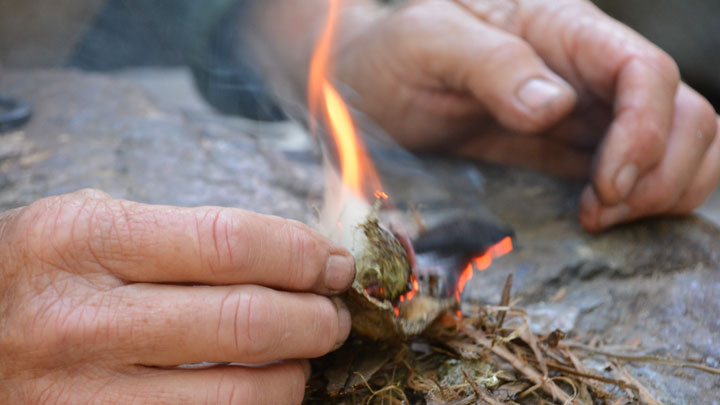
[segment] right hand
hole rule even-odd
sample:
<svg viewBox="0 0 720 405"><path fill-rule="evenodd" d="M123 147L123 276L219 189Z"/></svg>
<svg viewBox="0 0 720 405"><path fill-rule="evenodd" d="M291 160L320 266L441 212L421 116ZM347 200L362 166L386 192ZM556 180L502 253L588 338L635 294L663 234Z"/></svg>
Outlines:
<svg viewBox="0 0 720 405"><path fill-rule="evenodd" d="M337 36L336 75L351 90L348 100L401 143L412 149L447 152L498 163L514 165L588 180L581 202L580 219L586 229L597 232L618 224L649 216L687 214L704 202L720 182L720 119L709 102L681 81L675 61L649 41L601 12L587 0L413 0L389 10L366 5L370 0L355 0L346 11Z"/></svg>
<svg viewBox="0 0 720 405"><path fill-rule="evenodd" d="M209 207L191 209L148 205L116 200L101 192L90 190L41 200L30 206L0 214L0 404L75 404L82 403L165 404L208 403L288 404L301 402L310 368L306 359L326 354L344 341L350 332L350 315L339 300L328 298L348 288L354 277L354 263L349 253L300 223L237 209ZM193 370L174 368L184 363L227 362L259 365L254 367L224 366Z"/></svg>

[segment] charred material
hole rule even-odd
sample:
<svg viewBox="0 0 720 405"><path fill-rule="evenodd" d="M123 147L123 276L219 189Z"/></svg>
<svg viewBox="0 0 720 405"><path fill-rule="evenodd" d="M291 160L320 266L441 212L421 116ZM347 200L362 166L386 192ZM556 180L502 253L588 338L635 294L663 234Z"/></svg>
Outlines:
<svg viewBox="0 0 720 405"><path fill-rule="evenodd" d="M407 252L393 234L379 226L378 219L372 216L360 226L367 243L365 247L356 259L356 280L369 295L381 301L393 302L402 294L411 289L410 282L411 268Z"/></svg>
<svg viewBox="0 0 720 405"><path fill-rule="evenodd" d="M397 341L422 333L441 313L456 305L453 301L433 298L428 296L414 296L412 270L407 251L393 234L380 226L376 217L372 213L359 228L360 236L363 240L362 247L355 254L357 272L355 281L346 296L346 303L351 313L353 333L358 336L375 341Z"/></svg>
<svg viewBox="0 0 720 405"><path fill-rule="evenodd" d="M458 255L471 257L476 255L485 253L488 249L508 236L514 237L514 232L506 226L476 219L464 218L452 218L430 229L416 238L413 244L415 251L420 254L432 252L442 256Z"/></svg>

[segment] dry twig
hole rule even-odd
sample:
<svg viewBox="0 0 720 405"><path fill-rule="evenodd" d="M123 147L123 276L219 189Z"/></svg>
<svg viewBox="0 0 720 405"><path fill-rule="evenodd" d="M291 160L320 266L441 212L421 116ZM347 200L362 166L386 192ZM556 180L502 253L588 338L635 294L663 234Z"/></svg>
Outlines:
<svg viewBox="0 0 720 405"><path fill-rule="evenodd" d="M621 353L617 353L605 350L596 349L585 345L574 343L565 343L564 346L585 351L593 354L630 362L638 362L660 364L683 368L691 368L715 375L720 375L720 369L711 367L703 364L699 364L678 360L649 355L637 355Z"/></svg>
<svg viewBox="0 0 720 405"><path fill-rule="evenodd" d="M564 403L569 403L573 399L555 384L552 380L547 380L537 371L522 361L503 346L497 345L491 348L492 342L481 334L470 328L464 328L464 331L480 345L491 349L493 353L508 362L516 369L521 372L533 382L539 386L554 398L558 399Z"/></svg>

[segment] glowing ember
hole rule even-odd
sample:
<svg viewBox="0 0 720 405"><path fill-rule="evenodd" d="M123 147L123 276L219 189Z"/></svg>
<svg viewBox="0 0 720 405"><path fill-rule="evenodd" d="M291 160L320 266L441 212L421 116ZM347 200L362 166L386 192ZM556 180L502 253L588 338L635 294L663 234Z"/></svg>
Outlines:
<svg viewBox="0 0 720 405"><path fill-rule="evenodd" d="M388 194L380 190L379 190L375 192L375 197L379 200L388 200L389 198Z"/></svg>
<svg viewBox="0 0 720 405"><path fill-rule="evenodd" d="M460 295L468 281L474 276L474 269L482 271L490 267L493 259L498 258L512 251L513 247L512 239L510 237L506 237L498 243L494 245L482 255L472 259L468 264L461 274L458 280L455 293L456 300L460 303Z"/></svg>
<svg viewBox="0 0 720 405"><path fill-rule="evenodd" d="M417 280L414 276L411 275L411 287L410 291L409 291L404 294L400 296L399 301L400 303L404 303L405 301L409 301L413 299L418 291L419 291L419 284ZM396 307L396 313L399 314L399 313Z"/></svg>

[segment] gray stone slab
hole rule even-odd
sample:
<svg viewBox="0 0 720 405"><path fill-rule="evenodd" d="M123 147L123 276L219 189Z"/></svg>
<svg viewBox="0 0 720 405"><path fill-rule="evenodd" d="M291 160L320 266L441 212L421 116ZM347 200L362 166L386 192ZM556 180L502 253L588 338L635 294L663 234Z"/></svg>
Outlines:
<svg viewBox="0 0 720 405"><path fill-rule="evenodd" d="M0 92L22 97L35 104L35 117L23 130L0 136L0 210L24 205L42 197L92 186L103 189L117 197L162 204L236 206L313 222L323 182L308 139L291 127L268 128L240 120L222 117L201 109L187 109L162 101L124 79L74 72L40 71L32 72L8 72L1 78ZM637 347L636 352L697 359L716 368L720 363L720 231L714 223L699 217L645 221L596 236L585 233L576 221L577 200L581 185L567 183L538 174L492 166L482 166L485 181L475 180L485 192L476 200L517 230L517 249L471 280L464 294L466 300L497 303L506 275L515 274L514 295L531 315L533 327L539 334L560 326L581 342L594 338L606 344ZM720 377L689 369L637 363L628 368L666 404L717 404ZM467 185L454 176L468 169L464 163L454 173L451 162L427 166L450 191L467 197ZM416 182L393 180L391 195L407 195L409 200L423 199ZM403 184L416 184L415 190L402 190Z"/></svg>

